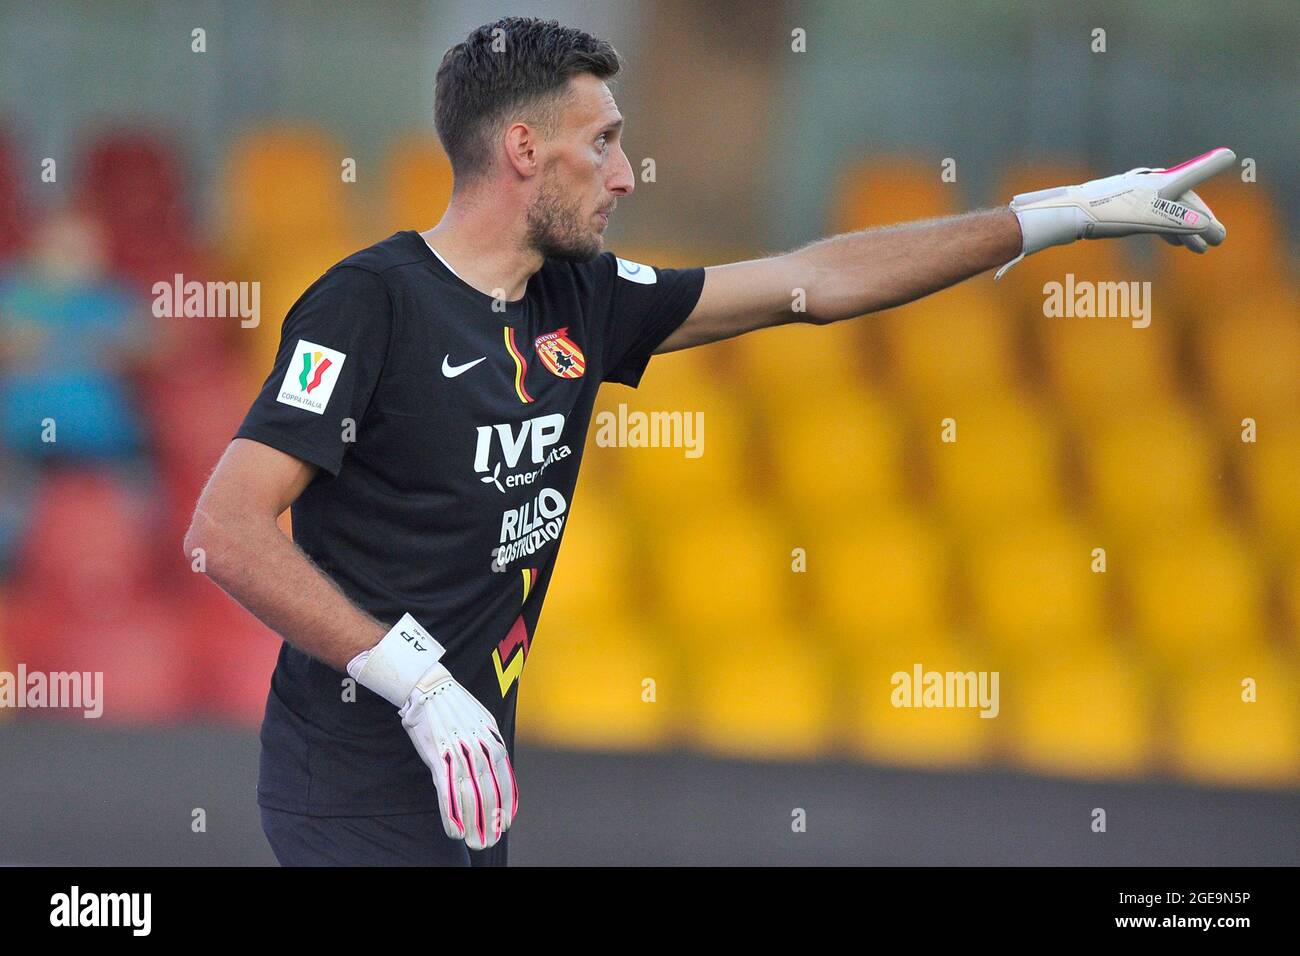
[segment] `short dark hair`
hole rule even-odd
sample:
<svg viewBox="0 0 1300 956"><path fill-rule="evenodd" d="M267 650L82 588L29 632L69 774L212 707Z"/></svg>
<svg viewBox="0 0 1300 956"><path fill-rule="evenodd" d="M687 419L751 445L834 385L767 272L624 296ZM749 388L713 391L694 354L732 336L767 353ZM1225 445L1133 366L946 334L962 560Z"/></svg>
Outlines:
<svg viewBox="0 0 1300 956"><path fill-rule="evenodd" d="M506 17L473 30L465 41L452 46L444 55L435 80L435 126L458 183L471 181L489 168L491 160L491 137L505 119L523 113L550 132L558 120L560 99L573 75L589 73L602 80L616 75L621 67L619 56L608 42L552 20L520 17Z"/></svg>

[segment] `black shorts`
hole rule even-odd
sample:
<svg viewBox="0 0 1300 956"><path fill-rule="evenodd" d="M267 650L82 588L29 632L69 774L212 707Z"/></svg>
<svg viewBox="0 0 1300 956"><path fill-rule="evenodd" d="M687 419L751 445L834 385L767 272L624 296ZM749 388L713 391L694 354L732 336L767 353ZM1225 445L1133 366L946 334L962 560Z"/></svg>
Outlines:
<svg viewBox="0 0 1300 956"><path fill-rule="evenodd" d="M281 866L506 866L508 833L494 847L483 851L470 851L464 842L446 837L439 812L429 812L374 816L313 816L260 807L263 831Z"/></svg>

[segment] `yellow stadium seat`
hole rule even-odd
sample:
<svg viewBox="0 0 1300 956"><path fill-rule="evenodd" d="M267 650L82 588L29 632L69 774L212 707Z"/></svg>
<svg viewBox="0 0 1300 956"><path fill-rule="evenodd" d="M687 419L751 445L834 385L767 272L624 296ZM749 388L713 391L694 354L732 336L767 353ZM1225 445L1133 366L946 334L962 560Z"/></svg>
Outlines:
<svg viewBox="0 0 1300 956"><path fill-rule="evenodd" d="M1300 556L1293 558L1291 565L1282 569L1280 585L1282 603L1287 617L1285 622L1286 646L1290 654L1300 653Z"/></svg>
<svg viewBox="0 0 1300 956"><path fill-rule="evenodd" d="M1226 303L1222 311L1204 322L1197 338L1197 349L1217 406L1229 426L1239 425L1242 418L1254 417L1260 425L1292 423L1300 413L1300 303L1293 288L1273 287L1256 296Z"/></svg>
<svg viewBox="0 0 1300 956"><path fill-rule="evenodd" d="M656 632L638 624L589 616L577 618L556 618L548 606L519 681L518 725L526 738L560 746L608 750L639 749L663 746L674 733L675 714L690 706L676 676L679 666L658 640Z"/></svg>
<svg viewBox="0 0 1300 956"><path fill-rule="evenodd" d="M951 527L961 532L974 532L1055 510L1059 501L1058 438L1052 422L1032 398L995 394L951 401L942 412L956 423L956 441L941 441L941 418L932 417L922 443L933 474L935 496Z"/></svg>
<svg viewBox="0 0 1300 956"><path fill-rule="evenodd" d="M404 229L425 230L439 221L451 198L453 179L450 163L436 136L432 132L410 134L392 143L387 154L384 169L384 197L382 222L376 223L376 234L386 235Z"/></svg>
<svg viewBox="0 0 1300 956"><path fill-rule="evenodd" d="M973 766L987 759L996 740L1000 716L980 717L981 711L996 712L979 702L979 672L986 672L985 687L992 702L992 671L985 656L937 632L899 631L870 644L844 666L852 683L847 707L849 744L855 754L877 762L927 767ZM934 672L945 675L941 680L947 685L946 673L973 675L969 682L953 680L954 696L941 698L944 703L957 703L955 693L960 686L968 706L915 706L916 667L920 666L923 705L927 673ZM999 674L997 703L1000 709L1001 679Z"/></svg>
<svg viewBox="0 0 1300 956"><path fill-rule="evenodd" d="M862 388L868 381L869 336L865 333L873 318L861 318L823 326L794 323L749 333L723 345L732 345L724 365L748 402L753 404L765 421L803 414L819 403L849 401L840 394Z"/></svg>
<svg viewBox="0 0 1300 956"><path fill-rule="evenodd" d="M743 501L712 501L693 506L664 500L649 521L640 526L642 537L635 545L639 553L653 556L653 566L664 570L656 581L658 605L666 626L682 635L707 635L718 629L728 628L755 636L781 632L786 624L792 576L792 549L798 545L767 510L750 507ZM636 584L643 589L651 586L650 582Z"/></svg>
<svg viewBox="0 0 1300 956"><path fill-rule="evenodd" d="M623 509L621 503L612 496L579 492L567 518L561 549L547 594L543 620L554 617L564 621L588 616L598 620L605 620L635 605L634 596L641 583L634 580L629 561L638 544L626 522L619 519Z"/></svg>
<svg viewBox="0 0 1300 956"><path fill-rule="evenodd" d="M1251 505L1257 543L1274 556L1300 555L1300 495L1297 491L1297 477L1300 473L1300 422L1293 413L1285 418L1265 417L1258 424L1255 442L1236 442L1232 444L1230 454L1238 464Z"/></svg>
<svg viewBox="0 0 1300 956"><path fill-rule="evenodd" d="M655 357L637 390L611 386L601 390L592 424L597 446L590 451L616 460L610 464L622 475L634 506L663 515L669 502L705 503L736 498L750 499L765 489L766 480L752 450L755 426L749 403L733 382L721 377L705 350L688 350ZM653 440L660 447L646 447Z"/></svg>
<svg viewBox="0 0 1300 956"><path fill-rule="evenodd" d="M1111 540L1132 539L1173 530L1216 510L1218 499L1219 452L1200 423L1181 407L1159 403L1147 407L1139 406L1103 423L1082 448L1092 500Z"/></svg>
<svg viewBox="0 0 1300 956"><path fill-rule="evenodd" d="M226 260L241 267L252 267L306 248L331 249L351 247L349 201L356 186L342 180L344 149L326 134L310 128L257 128L241 136L230 149L219 202L227 217L223 250Z"/></svg>
<svg viewBox="0 0 1300 956"><path fill-rule="evenodd" d="M767 424L766 437L775 464L776 484L788 510L805 526L836 522L841 514L896 508L903 495L904 466L900 428L896 408L857 384L840 390L832 399L789 408L786 414Z"/></svg>
<svg viewBox="0 0 1300 956"><path fill-rule="evenodd" d="M875 156L848 168L842 173L836 194L838 205L832 221L833 231L842 232L954 214L961 210L964 204L956 183L943 183L940 178L941 168L938 160L914 156Z"/></svg>
<svg viewBox="0 0 1300 956"><path fill-rule="evenodd" d="M1156 314L1148 327L1134 327L1128 318L1040 318L1036 325L1053 396L1087 432L1110 420L1127 417L1134 408L1156 401L1169 401L1175 394L1176 373L1173 358L1177 345L1174 321Z"/></svg>
<svg viewBox="0 0 1300 956"><path fill-rule="evenodd" d="M1235 654L1206 659L1203 667L1184 674L1165 689L1173 736L1171 759L1177 770L1198 781L1231 787L1296 785L1300 780L1300 686L1296 678L1294 663L1267 651L1247 655ZM1251 692L1256 697L1252 703L1243 698Z"/></svg>
<svg viewBox="0 0 1300 956"><path fill-rule="evenodd" d="M700 642L688 664L691 691L688 736L693 745L712 753L759 759L802 758L820 756L834 743L836 719L831 690L833 682L829 663L813 642L800 635L756 635L744 629L720 629L710 633L708 642Z"/></svg>
<svg viewBox="0 0 1300 956"><path fill-rule="evenodd" d="M1014 314L985 286L970 281L864 321L880 323L892 360L894 374L914 407L925 412L937 411L950 401L976 393L1012 390L1017 374L1017 338Z"/></svg>
<svg viewBox="0 0 1300 956"><path fill-rule="evenodd" d="M1189 666L1206 658L1261 646L1266 636L1264 613L1266 597L1261 571L1248 543L1226 525L1206 522L1152 536L1137 551L1109 554L1110 573L1120 574L1126 586L1135 631L1139 639L1161 661L1175 669Z"/></svg>
<svg viewBox="0 0 1300 956"><path fill-rule="evenodd" d="M1086 652L1070 646L1058 648L1054 655L1012 658L1003 681L1002 718L1007 724L1008 757L1030 772L1087 777L1132 776L1149 769L1156 741L1154 724L1156 695L1149 679L1131 659L1106 646Z"/></svg>
<svg viewBox="0 0 1300 956"><path fill-rule="evenodd" d="M1159 241L1154 243L1162 289L1174 300L1184 320L1198 324L1211 321L1240 301L1253 297L1259 290L1273 288L1284 282L1286 268L1283 250L1288 248L1280 222L1279 207L1264 184L1244 184L1226 175L1205 184L1197 192L1228 230L1228 238L1223 244L1201 256Z"/></svg>
<svg viewBox="0 0 1300 956"><path fill-rule="evenodd" d="M1111 577L1094 571L1093 549L1104 540L1059 515L1029 522L1009 522L1003 529L980 536L963 550L972 603L982 631L998 654L1053 660L1068 652L1079 654L1096 652L1110 644L1108 605Z"/></svg>
<svg viewBox="0 0 1300 956"><path fill-rule="evenodd" d="M931 632L940 629L949 614L950 576L947 545L930 522L915 513L897 512L861 516L845 513L815 531L807 548L806 583L832 642L843 648L858 648L868 636Z"/></svg>

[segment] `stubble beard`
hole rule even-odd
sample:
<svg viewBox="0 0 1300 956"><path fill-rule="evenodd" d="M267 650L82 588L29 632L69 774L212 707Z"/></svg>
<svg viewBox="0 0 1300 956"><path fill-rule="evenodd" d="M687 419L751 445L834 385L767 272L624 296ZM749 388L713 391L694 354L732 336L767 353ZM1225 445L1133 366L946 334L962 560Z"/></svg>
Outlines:
<svg viewBox="0 0 1300 956"><path fill-rule="evenodd" d="M599 255L602 248L601 237L583 225L579 202L565 203L561 194L552 181L548 180L542 184L536 197L527 209L526 219L528 240L531 246L544 257L574 262L587 262Z"/></svg>

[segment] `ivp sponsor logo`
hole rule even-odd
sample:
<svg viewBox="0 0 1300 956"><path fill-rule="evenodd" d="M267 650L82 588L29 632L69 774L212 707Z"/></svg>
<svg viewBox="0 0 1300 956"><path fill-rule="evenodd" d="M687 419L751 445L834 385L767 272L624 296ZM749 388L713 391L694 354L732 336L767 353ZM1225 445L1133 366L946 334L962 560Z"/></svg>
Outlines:
<svg viewBox="0 0 1300 956"><path fill-rule="evenodd" d="M528 419L520 423L517 432L512 422L488 426L478 426L474 468L483 483L494 485L499 491L531 484L537 480L552 463L567 458L571 451L568 445L555 446L564 428L565 418L564 414L554 413ZM528 463L537 466L528 470ZM525 470L517 471L522 466Z"/></svg>

